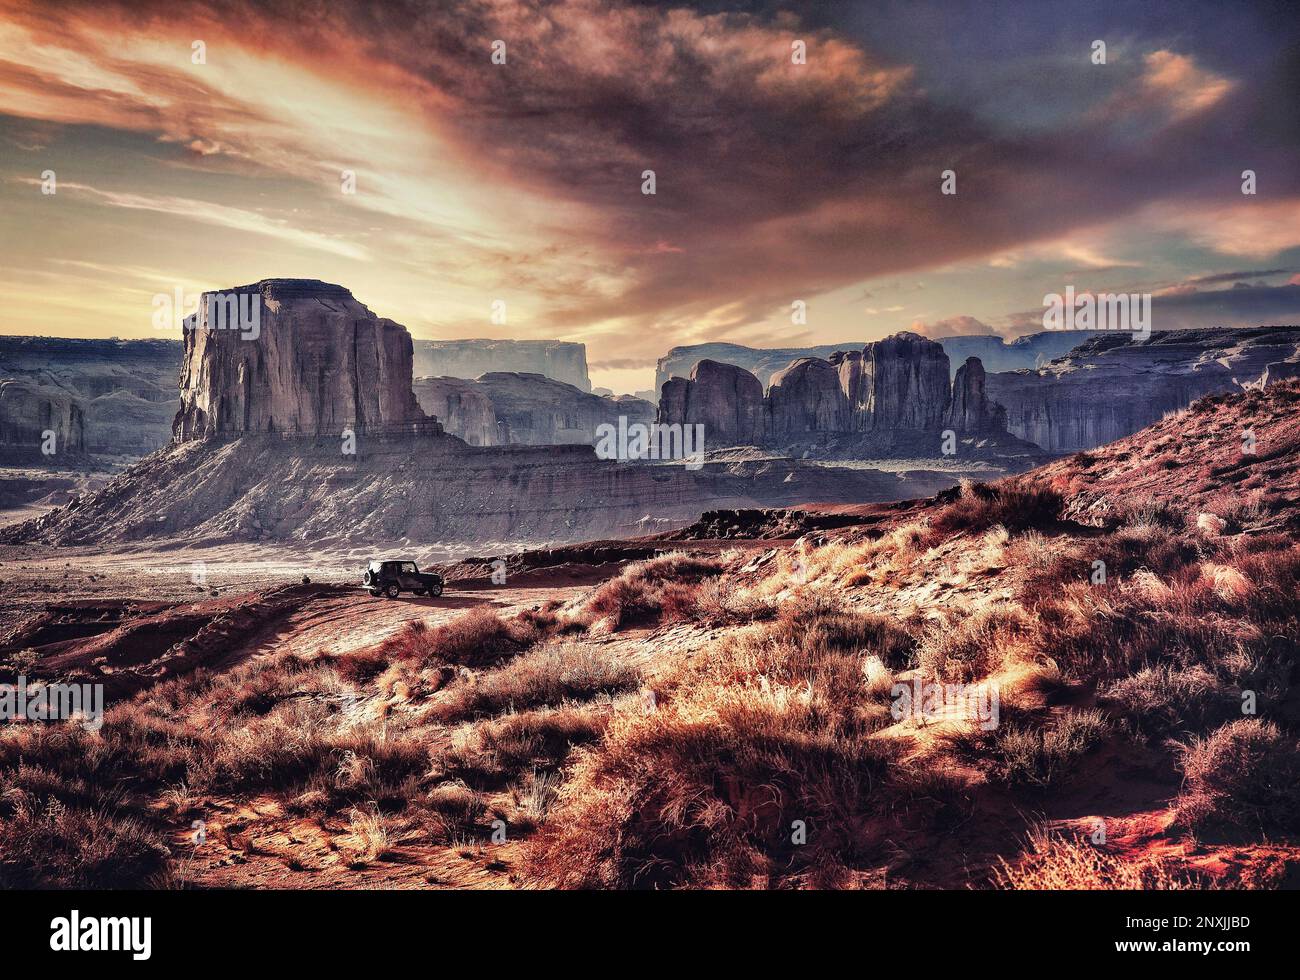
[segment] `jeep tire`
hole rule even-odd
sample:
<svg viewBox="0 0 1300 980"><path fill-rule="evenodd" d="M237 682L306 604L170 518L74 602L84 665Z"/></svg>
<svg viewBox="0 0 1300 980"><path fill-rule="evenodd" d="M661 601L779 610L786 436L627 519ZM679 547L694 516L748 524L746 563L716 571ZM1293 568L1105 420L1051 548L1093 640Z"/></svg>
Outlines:
<svg viewBox="0 0 1300 980"><path fill-rule="evenodd" d="M400 589L397 583L390 583L385 587L384 591L388 598L395 599L399 596Z"/></svg>

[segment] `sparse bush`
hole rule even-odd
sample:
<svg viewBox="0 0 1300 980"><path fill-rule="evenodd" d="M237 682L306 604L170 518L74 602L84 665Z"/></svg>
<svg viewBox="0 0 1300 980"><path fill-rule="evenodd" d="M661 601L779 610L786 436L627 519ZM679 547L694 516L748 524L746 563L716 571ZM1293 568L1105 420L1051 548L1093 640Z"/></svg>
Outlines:
<svg viewBox="0 0 1300 980"><path fill-rule="evenodd" d="M431 716L447 723L476 715L496 713L505 709L521 710L549 704L556 705L569 699L587 700L599 694L613 694L636 689L642 683L639 671L596 647L573 641L560 641L546 644L477 677L473 683L460 683L443 694L433 709Z"/></svg>
<svg viewBox="0 0 1300 980"><path fill-rule="evenodd" d="M956 743L964 754L989 765L991 778L1013 787L1024 786L1044 788L1059 784L1071 773L1080 759L1099 744L1111 733L1113 726L1101 712L1094 710L1071 710L1060 716L1055 723L1038 727L1014 723L1004 724L989 732L980 731L958 737Z"/></svg>
<svg viewBox="0 0 1300 980"><path fill-rule="evenodd" d="M984 679L999 671L1012 660L1031 662L1037 654L1037 631L1033 618L1018 606L1006 603L987 607L960 620L954 625L934 626L926 636L918 651L918 666L926 676L940 682L967 683Z"/></svg>
<svg viewBox="0 0 1300 980"><path fill-rule="evenodd" d="M1207 736L1194 739L1182 747L1180 763L1184 773L1184 785L1174 805L1176 824L1197 832L1294 833L1300 830L1300 747L1294 737L1278 729L1273 723L1246 717L1224 725Z"/></svg>
<svg viewBox="0 0 1300 980"><path fill-rule="evenodd" d="M959 498L937 512L929 522L932 534L945 538L962 531L983 531L1000 524L1013 534L1032 529L1043 529L1057 523L1064 502L1057 491L1040 487L1020 487L1007 484L964 483Z"/></svg>
<svg viewBox="0 0 1300 980"><path fill-rule="evenodd" d="M1145 734L1166 735L1184 731L1201 731L1225 722L1240 711L1241 699L1209 670L1199 664L1184 669L1167 664L1141 669L1137 674L1115 681L1102 692L1101 699L1104 704L1123 713Z"/></svg>

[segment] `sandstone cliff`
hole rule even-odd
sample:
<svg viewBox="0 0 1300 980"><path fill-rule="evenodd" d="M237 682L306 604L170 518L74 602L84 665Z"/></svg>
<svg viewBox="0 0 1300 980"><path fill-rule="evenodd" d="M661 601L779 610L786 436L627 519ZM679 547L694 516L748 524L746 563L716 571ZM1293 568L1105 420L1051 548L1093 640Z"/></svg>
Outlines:
<svg viewBox="0 0 1300 980"><path fill-rule="evenodd" d="M979 358L970 356L957 371L954 379L950 403L943 422L944 427L960 433L980 435L1007 431L1005 408L989 399L986 388L986 372Z"/></svg>
<svg viewBox="0 0 1300 980"><path fill-rule="evenodd" d="M763 443L765 430L763 389L755 376L743 368L710 360L702 360L693 367L690 378L669 379L663 386L656 420L664 424L702 424L707 446L757 445Z"/></svg>
<svg viewBox="0 0 1300 980"><path fill-rule="evenodd" d="M816 357L831 360L837 352L864 349L867 341L794 348L754 348L730 343L709 343L674 347L658 360L656 367L656 392L669 377L687 378L699 360L707 359L742 367L759 377L766 390L773 374L799 358ZM1095 335L1082 331L1063 331L1031 334L1007 341L997 336L963 336L936 338L949 358L953 374L968 357L977 356L989 372L1034 368L1064 354Z"/></svg>
<svg viewBox="0 0 1300 980"><path fill-rule="evenodd" d="M1069 452L1087 449L1125 437L1208 394L1239 391L1247 385L1258 385L1271 364L1295 359L1300 351L1300 327L1262 327L1258 328L1153 332L1146 341L1136 341L1128 334L1099 335L1066 356L1040 369L988 374L987 395L1006 408L1008 429L1015 435L1051 451Z"/></svg>
<svg viewBox="0 0 1300 980"><path fill-rule="evenodd" d="M137 456L163 446L170 439L172 419L176 410L177 378L182 356L182 343L168 340L99 340L35 337L0 337L0 380L24 380L36 387L59 391L82 407L86 453L114 456ZM0 438L0 450L7 444Z"/></svg>
<svg viewBox="0 0 1300 980"><path fill-rule="evenodd" d="M42 385L25 378L0 380L0 448L8 455L20 455L38 461L45 457L43 446L49 445L53 450L49 458L56 459L66 453L81 453L85 451L84 404L65 388L51 384ZM52 442L47 442L47 433L52 435Z"/></svg>
<svg viewBox="0 0 1300 980"><path fill-rule="evenodd" d="M906 429L929 431L940 429L950 394L948 357L940 344L910 332L902 332L866 346L864 350L864 375L870 378L870 400L871 430Z"/></svg>
<svg viewBox="0 0 1300 980"><path fill-rule="evenodd" d="M773 375L765 407L765 438L769 441L799 441L824 433L849 431L848 400L840 382L840 375L835 366L823 359L809 357L796 360L786 368Z"/></svg>
<svg viewBox="0 0 1300 980"><path fill-rule="evenodd" d="M452 377L417 378L413 384L413 390L422 409L439 420L447 432L464 440L472 446L493 446L501 443L495 411L487 392L475 381Z"/></svg>
<svg viewBox="0 0 1300 980"><path fill-rule="evenodd" d="M831 436L875 435L872 452L889 445L895 436L906 442L905 434L938 433L947 426L951 395L947 356L939 343L906 332L866 345L862 350L834 352L829 359L802 356L774 375L766 398L756 378L743 368L707 360L697 363L690 379L671 378L664 383L658 418L662 423L703 423L709 449L739 445L796 446L822 442ZM999 413L984 395L984 372L977 359L972 358L960 376L958 430L966 434L1002 432ZM938 450L925 438L924 454Z"/></svg>
<svg viewBox="0 0 1300 980"><path fill-rule="evenodd" d="M198 313L186 321L181 379L181 406L172 428L176 440L255 432L299 434L340 434L343 429L384 426L425 420L412 391L412 340L404 327L390 320L378 318L342 287L313 280L271 279L221 292L260 309L257 331L226 328L209 323L208 295L204 294Z"/></svg>
<svg viewBox="0 0 1300 980"><path fill-rule="evenodd" d="M414 369L417 376L437 376L473 379L490 372L534 373L571 385L586 393L591 391L585 345L580 343L548 340L510 340L465 339L461 340L416 340L414 347Z"/></svg>
<svg viewBox="0 0 1300 980"><path fill-rule="evenodd" d="M496 417L500 441L504 444L531 445L595 444L597 427L603 424L617 425L620 416L627 417L628 424L653 422L655 409L650 403L628 397L618 399L590 394L575 387L538 374L513 372L489 372L476 379L476 385L489 399Z"/></svg>

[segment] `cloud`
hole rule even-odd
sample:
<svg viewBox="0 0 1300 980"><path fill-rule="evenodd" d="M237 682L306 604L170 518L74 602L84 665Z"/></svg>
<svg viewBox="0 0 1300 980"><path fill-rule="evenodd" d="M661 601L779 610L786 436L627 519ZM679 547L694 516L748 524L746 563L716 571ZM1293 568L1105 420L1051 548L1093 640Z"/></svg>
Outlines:
<svg viewBox="0 0 1300 980"><path fill-rule="evenodd" d="M1200 200L1246 156L1270 195L1284 192L1295 154L1281 143L1262 153L1249 124L1258 93L1254 70L1234 79L1226 61L1133 39L1123 47L1139 59L1111 66L1098 111L1073 113L1047 126L1016 125L1016 104L994 119L958 98L936 98L909 50L852 27L858 18L815 6L793 13L777 5L656 3L613 0L461 0L331 4L327 19L290 0L239 0L224 7L182 0L64 4L58 17L0 0L0 111L32 121L112 134L111 150L150 153L189 181L171 188L85 177L107 206L145 208L172 221L198 220L236 235L255 233L317 253L383 259L382 296L411 295L427 329L459 330L499 295L510 299L510 333L586 339L595 358L652 360L666 345L752 334L792 301L881 277L976 259L1009 266L1043 248L1089 269L1131 265L1123 238L1094 242L1087 230L1129 219L1153 200L1172 216L1224 207ZM1273 228L1238 220L1228 232L1188 225L1180 232L1239 256L1291 239L1280 213ZM1019 88L1044 80L1042 63L1012 63ZM357 171L358 194L339 195L341 169ZM939 194L939 173L956 169L959 194ZM207 42L207 64L192 65L189 44L198 36ZM790 62L794 37L807 42L807 64ZM497 37L507 40L506 65L488 57ZM641 173L655 170L657 194L641 194ZM278 206L289 196L307 205L296 211ZM212 254L234 246L214 236Z"/></svg>
<svg viewBox="0 0 1300 980"><path fill-rule="evenodd" d="M63 195L71 191L85 195L99 203L112 207L149 211L239 232L267 236L297 245L354 259L365 260L371 258L366 250L351 243L294 227L286 219L270 217L259 212L224 206L201 200L169 196L152 196L101 190L85 184L64 181L58 184L58 192ZM18 178L19 182L38 186L41 182L34 178Z"/></svg>
<svg viewBox="0 0 1300 980"><path fill-rule="evenodd" d="M1246 327L1264 325L1300 325L1300 282L1294 281L1286 285L1276 286L1240 283L1226 289L1200 290L1190 285L1152 294L1152 330L1202 329L1220 327ZM1011 314L999 321L1007 337L1042 332L1043 309L1039 308Z"/></svg>
<svg viewBox="0 0 1300 980"><path fill-rule="evenodd" d="M1146 216L1161 228L1179 232L1198 245L1224 255L1242 258L1265 258L1300 245L1300 196L1259 198L1241 195L1241 202L1221 203L1204 202L1176 205L1162 203L1147 209Z"/></svg>
<svg viewBox="0 0 1300 980"><path fill-rule="evenodd" d="M936 340L948 337L965 336L1001 336L994 328L971 316L960 315L938 320L931 323L926 323L919 319L913 321L908 329L923 336Z"/></svg>

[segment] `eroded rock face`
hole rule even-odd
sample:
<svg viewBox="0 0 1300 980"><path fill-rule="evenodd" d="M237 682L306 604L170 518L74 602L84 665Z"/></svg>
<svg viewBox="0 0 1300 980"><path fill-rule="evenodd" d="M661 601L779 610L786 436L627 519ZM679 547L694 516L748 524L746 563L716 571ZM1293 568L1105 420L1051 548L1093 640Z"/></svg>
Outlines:
<svg viewBox="0 0 1300 980"><path fill-rule="evenodd" d="M141 398L127 390L118 390L92 399L85 407L85 436L87 452L115 456L141 456L165 446L171 438L171 423L176 411L175 399L159 402Z"/></svg>
<svg viewBox="0 0 1300 980"><path fill-rule="evenodd" d="M705 443L709 446L756 445L764 440L764 400L762 386L754 375L743 368L705 359L696 364L689 379L672 378L663 384L657 419L662 424L698 424L704 426Z"/></svg>
<svg viewBox="0 0 1300 980"><path fill-rule="evenodd" d="M847 342L798 348L753 348L741 345L716 342L674 347L658 360L656 368L656 391L671 377L686 378L699 360L708 359L743 367L758 377L766 390L773 374L799 358L818 357L833 361L837 353L865 349L867 342ZM1083 331L1062 331L1031 334L1007 341L998 336L964 335L936 339L950 358L950 370L954 373L968 356L978 356L988 372L1038 367L1088 341L1094 334Z"/></svg>
<svg viewBox="0 0 1300 980"><path fill-rule="evenodd" d="M584 392L591 392L585 344L550 340L514 340L464 339L460 340L417 340L414 345L415 371L418 376L437 376L473 379L489 372L534 373L571 385Z"/></svg>
<svg viewBox="0 0 1300 980"><path fill-rule="evenodd" d="M493 405L486 391L474 381L451 377L419 378L413 384L414 393L425 412L436 417L448 433L457 436L473 446L494 446L500 443L497 420Z"/></svg>
<svg viewBox="0 0 1300 980"><path fill-rule="evenodd" d="M1300 329L1293 327L1154 331L1146 341L1136 341L1128 334L1100 335L1040 370L988 374L988 396L1006 408L1008 430L1015 435L1053 451L1070 452L1089 449L1129 435L1205 395L1243 390L1243 385L1259 383L1271 365L1296 359L1300 346Z"/></svg>
<svg viewBox="0 0 1300 980"><path fill-rule="evenodd" d="M555 445L576 444L593 445L597 439L597 428L604 424L618 425L620 416L626 418L628 424L653 422L655 409L650 403L634 398L613 398L590 394L568 384L535 373L489 372L476 379L475 384L487 397L494 411L501 443L515 445Z"/></svg>
<svg viewBox="0 0 1300 980"><path fill-rule="evenodd" d="M837 351L828 358L800 357L774 375L766 398L751 374L740 367L707 360L698 362L690 380L673 378L664 383L659 413L661 423L704 423L706 445L711 448L738 445L796 445L820 441L829 436L908 433L937 433L946 427L951 399L947 356L940 344L906 331L864 347L861 351ZM984 371L978 359L972 358L961 376L959 416L963 432L997 432L1000 416L984 395Z"/></svg>
<svg viewBox="0 0 1300 980"><path fill-rule="evenodd" d="M0 379L27 380L31 385L57 393L56 398L71 397L83 409L85 452L117 457L142 455L166 444L171 436L171 423L176 411L177 377L182 355L181 342L168 340L100 340L36 337L0 337Z"/></svg>
<svg viewBox="0 0 1300 980"><path fill-rule="evenodd" d="M318 435L340 433L346 428L374 428L426 419L412 392L412 341L404 326L376 316L343 287L312 280L272 279L223 291L221 296L236 296L247 310L251 300L261 304L257 331L210 322L209 294L204 294L198 313L186 321L181 379L181 406L173 424L174 439L185 440L251 432Z"/></svg>
<svg viewBox="0 0 1300 980"><path fill-rule="evenodd" d="M944 427L965 434L984 434L1006 431L1006 412L1004 408L988 399L986 389L986 374L980 359L972 356L958 369L954 379L949 407L944 420Z"/></svg>
<svg viewBox="0 0 1300 980"><path fill-rule="evenodd" d="M870 377L870 402L871 430L906 429L930 431L940 428L948 403L950 387L948 358L940 344L910 332L902 332L868 345L864 351L864 373Z"/></svg>
<svg viewBox="0 0 1300 980"><path fill-rule="evenodd" d="M85 451L84 407L82 402L65 389L54 385L42 385L28 379L7 379L0 382L0 448L32 455L41 454L44 446L53 448L52 458L67 452L80 453Z"/></svg>
<svg viewBox="0 0 1300 980"><path fill-rule="evenodd" d="M818 358L801 358L773 376L766 407L768 440L797 439L818 434L851 431L848 413L849 402L843 389L838 369L828 361Z"/></svg>

